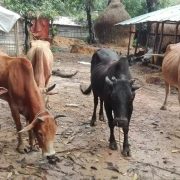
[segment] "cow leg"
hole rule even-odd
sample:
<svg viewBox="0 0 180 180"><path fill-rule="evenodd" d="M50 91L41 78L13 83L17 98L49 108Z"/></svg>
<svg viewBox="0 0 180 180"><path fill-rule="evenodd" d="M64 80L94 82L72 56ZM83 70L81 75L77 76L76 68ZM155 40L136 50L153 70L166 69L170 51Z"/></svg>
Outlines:
<svg viewBox="0 0 180 180"><path fill-rule="evenodd" d="M165 83L165 99L163 104L161 108L159 109L163 110L166 110L167 109L166 105L167 107L167 100L170 90L170 86L166 81Z"/></svg>
<svg viewBox="0 0 180 180"><path fill-rule="evenodd" d="M128 140L128 135L129 127L130 126L126 127L123 128L124 136L123 149L122 154L125 156L130 156L131 154L130 155L130 150Z"/></svg>
<svg viewBox="0 0 180 180"><path fill-rule="evenodd" d="M39 151L39 148L36 146L34 134L32 130L31 130L27 133L29 133L29 139L30 151Z"/></svg>
<svg viewBox="0 0 180 180"><path fill-rule="evenodd" d="M109 148L113 150L117 150L117 145L114 135L114 127L112 113L112 109L105 104L106 116L107 114L109 129L110 127L110 133L109 144Z"/></svg>
<svg viewBox="0 0 180 180"><path fill-rule="evenodd" d="M104 100L100 99L100 105L99 118L100 121L104 121L103 107L103 101Z"/></svg>
<svg viewBox="0 0 180 180"><path fill-rule="evenodd" d="M16 126L17 132L18 132L22 129L22 126L20 120L20 115L18 110L16 106L16 105L11 104L9 103L12 115L13 118ZM25 147L23 143L23 142L22 138L21 133L18 133L18 139L17 151L21 153L25 153L26 152Z"/></svg>
<svg viewBox="0 0 180 180"><path fill-rule="evenodd" d="M97 97L94 93L94 109L92 117L90 124L91 126L95 126L96 118L96 111L98 103L98 95Z"/></svg>

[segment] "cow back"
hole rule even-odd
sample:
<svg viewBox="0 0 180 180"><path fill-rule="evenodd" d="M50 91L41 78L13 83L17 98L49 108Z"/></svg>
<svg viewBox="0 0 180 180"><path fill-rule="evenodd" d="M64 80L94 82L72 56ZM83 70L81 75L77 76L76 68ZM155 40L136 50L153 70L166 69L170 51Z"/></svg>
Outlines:
<svg viewBox="0 0 180 180"><path fill-rule="evenodd" d="M53 62L53 55L50 49L50 45L49 42L45 41L38 40L36 41L32 41L31 44L32 46L30 50L28 51L27 56L31 61L33 66L34 74L35 79L38 86L38 87L42 88L46 87L49 79L51 75Z"/></svg>
<svg viewBox="0 0 180 180"><path fill-rule="evenodd" d="M100 49L93 55L91 63L91 83L93 92L97 94L99 97L103 96L103 92L105 83L105 77L107 76L110 78L114 77L119 78L122 76L127 77L125 78L130 79L131 77L129 70L129 67L127 58L121 57L120 57L113 51L109 49Z"/></svg>
<svg viewBox="0 0 180 180"><path fill-rule="evenodd" d="M168 45L168 46L166 50L162 65L162 73L166 82L173 86L178 87L178 85L180 82L180 43L176 44L172 44Z"/></svg>

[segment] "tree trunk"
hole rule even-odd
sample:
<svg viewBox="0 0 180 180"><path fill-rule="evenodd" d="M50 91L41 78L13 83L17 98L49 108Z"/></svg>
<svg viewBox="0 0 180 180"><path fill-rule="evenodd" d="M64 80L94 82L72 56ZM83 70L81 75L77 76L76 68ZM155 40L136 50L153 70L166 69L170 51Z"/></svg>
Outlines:
<svg viewBox="0 0 180 180"><path fill-rule="evenodd" d="M89 43L91 44L95 42L95 39L92 25L91 10L91 4L90 0L88 0L86 4L86 11L88 24L89 34Z"/></svg>
<svg viewBox="0 0 180 180"><path fill-rule="evenodd" d="M151 12L157 10L157 5L159 4L159 0L146 0L146 1L148 12Z"/></svg>
<svg viewBox="0 0 180 180"><path fill-rule="evenodd" d="M28 18L27 17L23 18L25 19L25 52L26 54L29 48L29 44L28 39L29 39L28 26Z"/></svg>

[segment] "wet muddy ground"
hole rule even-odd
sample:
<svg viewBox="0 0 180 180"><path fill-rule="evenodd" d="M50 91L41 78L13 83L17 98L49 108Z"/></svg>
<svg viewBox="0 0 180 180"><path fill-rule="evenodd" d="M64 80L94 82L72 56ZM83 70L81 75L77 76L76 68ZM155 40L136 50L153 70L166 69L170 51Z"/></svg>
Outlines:
<svg viewBox="0 0 180 180"><path fill-rule="evenodd" d="M85 179L89 180L100 179L104 179L135 180L139 179L146 180L171 180L180 179L180 131L179 106L177 98L177 93L173 91L169 99L168 110L164 111L160 110L164 97L164 87L161 85L147 84L145 81L146 74L151 72L151 70L140 65L135 65L131 67L133 77L138 78L140 83L144 85L137 91L134 103L134 110L130 124L129 139L131 146L131 152L132 156L128 158L123 157L120 152L120 147L123 140L123 133L116 128L115 133L119 148L118 151L113 151L108 148L109 130L107 122L97 121L97 127L90 127L89 123L91 118L93 107L93 99L92 94L89 96L82 95L79 89L80 83L89 84L89 77L90 65L78 63L81 61L90 62L90 56L60 51L55 56L54 70L58 68L67 72L79 71L77 75L69 79L52 76L50 84L57 83L55 90L59 93L50 97L51 112L55 114L59 113L67 116L58 119L58 131L56 137L55 148L60 161L53 165L46 162L41 158L41 152L34 152L27 154L19 154L16 150L17 143L15 126L11 116L10 110L7 103L1 99L0 104L0 179L34 180L39 179L47 180ZM27 133L23 137L27 142Z"/></svg>

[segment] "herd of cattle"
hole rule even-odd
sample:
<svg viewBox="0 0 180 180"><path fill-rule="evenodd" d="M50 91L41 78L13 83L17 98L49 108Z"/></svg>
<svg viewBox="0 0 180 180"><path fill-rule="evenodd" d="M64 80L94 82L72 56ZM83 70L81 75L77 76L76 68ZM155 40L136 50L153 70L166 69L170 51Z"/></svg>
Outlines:
<svg viewBox="0 0 180 180"><path fill-rule="evenodd" d="M44 41L36 40L31 43L32 46L27 55L27 58L21 57L10 57L4 53L0 53L0 98L8 102L16 127L18 134L18 143L17 150L22 153L27 150L24 145L21 133L27 131L29 132L29 140L30 150L33 150L35 144L35 140L37 140L39 146L42 150L43 155L48 157L55 154L54 146L55 136L57 128L55 117L48 111L45 101L48 90L52 90L54 86L49 88L47 86L52 73L53 55L50 49L50 44ZM139 87L135 85L133 78L131 76L129 69L128 61L126 57L120 57L113 51L109 49L100 49L93 54L91 64L91 85L85 90L81 87L80 87L82 94L89 94L92 90L94 97L94 109L90 125L94 127L96 120L96 111L98 103L98 99L100 99L100 105L99 120L104 120L103 109L103 103L104 105L110 130L109 147L113 150L117 149L117 144L114 135L114 126L122 127L124 133L123 152L122 150L123 155L128 156L130 155L130 150L128 140L129 125L133 109L133 101L135 97L135 92ZM164 103L161 109L166 109L167 96L168 96L170 85L176 86L179 91L179 103L180 101L180 63L180 43L169 45L167 48L163 62L162 68L162 72L164 76L166 87L166 94ZM20 119L20 113L26 118L27 126L23 128Z"/></svg>

